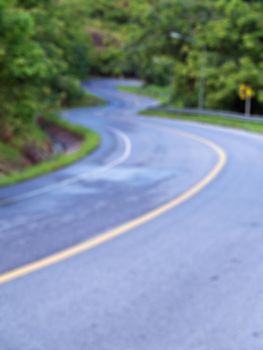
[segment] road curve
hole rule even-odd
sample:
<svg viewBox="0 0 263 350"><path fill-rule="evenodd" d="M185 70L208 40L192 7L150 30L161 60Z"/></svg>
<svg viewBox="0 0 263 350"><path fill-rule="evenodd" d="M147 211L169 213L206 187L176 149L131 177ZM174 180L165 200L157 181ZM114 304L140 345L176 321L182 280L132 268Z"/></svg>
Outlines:
<svg viewBox="0 0 263 350"><path fill-rule="evenodd" d="M137 116L139 110L156 104L153 100L120 92L115 87L123 81L101 79L87 83L88 89L110 101L108 106L89 109L77 109L64 112L62 117L97 130L102 136L102 146L89 157L72 166L42 177L0 190L0 307L0 348L4 350L72 350L124 350L146 349L157 350L263 350L263 262L263 188L261 181L263 166L260 161L263 153L263 137L254 134L198 124ZM47 263L48 256L54 259Z"/></svg>

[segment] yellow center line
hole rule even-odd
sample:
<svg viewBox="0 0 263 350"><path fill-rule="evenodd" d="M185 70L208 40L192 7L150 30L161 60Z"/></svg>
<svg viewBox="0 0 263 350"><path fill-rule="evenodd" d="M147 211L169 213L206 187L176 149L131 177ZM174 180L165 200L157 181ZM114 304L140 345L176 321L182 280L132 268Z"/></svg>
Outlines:
<svg viewBox="0 0 263 350"><path fill-rule="evenodd" d="M188 200L197 194L215 179L225 166L227 158L226 154L222 148L208 139L185 132L175 131L178 134L182 136L187 137L204 145L210 148L217 154L218 160L216 164L208 174L204 178L182 194L172 200L161 206L111 230L105 232L99 235L94 238L90 239L47 257L7 272L0 275L0 284L3 284L34 272L49 266L53 265L89 250L122 235L135 228L155 219L166 212L174 208ZM169 127L165 129L172 131Z"/></svg>

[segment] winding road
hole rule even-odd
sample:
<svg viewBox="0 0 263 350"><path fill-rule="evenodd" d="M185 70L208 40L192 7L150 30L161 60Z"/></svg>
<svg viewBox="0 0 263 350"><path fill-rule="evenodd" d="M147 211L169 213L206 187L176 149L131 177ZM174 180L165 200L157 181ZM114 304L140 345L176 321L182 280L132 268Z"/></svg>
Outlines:
<svg viewBox="0 0 263 350"><path fill-rule="evenodd" d="M0 350L263 350L263 175L263 137L252 133L194 123L138 116L140 110L155 105L157 101L118 91L117 86L121 84L136 84L136 82L108 79L96 79L84 85L87 89L109 101L108 106L85 109L75 109L63 112L63 117L72 122L92 128L102 135L101 145L93 154L71 166L27 182L0 189Z"/></svg>

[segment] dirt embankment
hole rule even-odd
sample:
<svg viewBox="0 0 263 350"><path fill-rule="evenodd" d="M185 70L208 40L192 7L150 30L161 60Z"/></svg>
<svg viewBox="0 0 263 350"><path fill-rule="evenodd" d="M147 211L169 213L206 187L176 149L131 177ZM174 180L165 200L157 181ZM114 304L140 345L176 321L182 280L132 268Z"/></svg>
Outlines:
<svg viewBox="0 0 263 350"><path fill-rule="evenodd" d="M60 152L70 153L74 152L79 149L81 144L83 140L83 137L78 134L68 130L56 124L56 123L44 120L40 120L40 124L43 129L47 134L52 144L53 152L53 154L62 153Z"/></svg>
<svg viewBox="0 0 263 350"><path fill-rule="evenodd" d="M40 144L34 141L28 141L18 149L14 149L15 157L9 157L8 152L5 156L0 154L0 176L4 176L13 172L22 170L29 166L40 163L44 161L52 159L55 156L61 153L71 153L79 149L83 140L81 136L76 133L70 131L52 121L48 121L41 117L38 124L47 135L46 141ZM8 142L1 143L5 149L11 146Z"/></svg>

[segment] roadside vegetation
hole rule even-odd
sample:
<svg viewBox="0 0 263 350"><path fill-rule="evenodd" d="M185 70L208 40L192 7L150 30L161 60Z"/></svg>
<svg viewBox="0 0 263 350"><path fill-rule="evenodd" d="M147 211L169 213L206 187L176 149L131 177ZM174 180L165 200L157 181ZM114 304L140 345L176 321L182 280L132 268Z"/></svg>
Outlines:
<svg viewBox="0 0 263 350"><path fill-rule="evenodd" d="M173 104L179 107L197 107L201 83L204 90L204 99L203 104L205 108L244 112L244 103L239 96L239 88L243 84L253 87L252 112L259 114L263 112L263 52L262 47L263 27L262 23L263 2L259 0L250 1L240 0L184 0L180 1L161 1L153 2L147 14L141 19L143 31L137 33L138 36L133 44L135 48L130 65L133 60L138 68L139 75L146 83L164 86L171 85L171 99Z"/></svg>
<svg viewBox="0 0 263 350"><path fill-rule="evenodd" d="M6 176L0 177L0 186L4 186L9 185L38 176L71 164L84 157L88 154L96 149L100 143L100 139L99 135L91 130L72 124L54 115L50 115L45 117L45 122L54 124L74 135L80 141L76 145L75 149L69 149L65 152L60 153L47 159L43 159L39 164L31 165L28 164L24 169L20 168L20 170L15 170L17 167ZM0 143L0 150L1 154L6 156L9 162L13 160L13 164L21 164L21 154L15 149ZM7 149L2 149L1 147L6 148Z"/></svg>
<svg viewBox="0 0 263 350"><path fill-rule="evenodd" d="M228 127L232 128L236 128L259 133L263 133L263 122L256 122L252 117L251 121L238 119L239 118L233 118L216 116L202 115L181 114L177 112L168 111L164 111L157 109L149 109L141 111L140 115L152 116L189 121L209 124ZM167 105L169 103L170 93L170 89L166 87L162 87L151 85L144 85L140 86L120 86L119 89L121 91L127 92L143 96L151 97L159 100L161 104Z"/></svg>
<svg viewBox="0 0 263 350"><path fill-rule="evenodd" d="M129 87L127 91L144 94L178 107L197 107L201 92L203 108L220 109L240 112L244 110L244 101L240 99L240 86L245 85L252 88L252 113L263 114L263 23L262 19L263 5L262 0L95 0L90 0L0 0L0 32L1 36L0 55L0 178L9 177L13 173L52 158L52 147L49 136L41 129L38 120L59 109L75 106L86 106L101 103L99 99L87 95L81 87L81 81L87 80L92 76L136 77L145 81L142 87ZM29 156L32 149L41 156L32 163Z"/></svg>
<svg viewBox="0 0 263 350"><path fill-rule="evenodd" d="M65 108L69 108L90 107L101 106L106 105L106 101L99 97L85 91L84 92L80 98L76 100L71 102L70 104L66 104Z"/></svg>
<svg viewBox="0 0 263 350"><path fill-rule="evenodd" d="M41 126L39 122L40 119L47 119L51 112L63 108L79 106L91 106L101 104L102 100L85 92L81 86L80 81L87 78L89 73L89 60L91 40L85 32L85 17L78 14L82 7L74 7L70 1L35 0L20 0L14 1L0 0L0 31L1 35L0 58L0 100L1 104L0 117L0 185L11 183L55 169L74 161L90 151L99 143L93 132L78 128L77 132L83 136L83 142L78 151L70 155L54 155L52 143L49 136ZM68 124L63 124L63 128L72 130L72 126ZM57 119L52 122L61 126L61 121Z"/></svg>
<svg viewBox="0 0 263 350"><path fill-rule="evenodd" d="M244 112L244 101L240 99L239 90L241 85L245 84L251 87L253 91L252 102L252 113L263 114L263 52L262 48L263 28L262 16L263 10L263 2L259 0L169 0L150 1L100 0L95 2L89 0L90 22L89 29L97 46L96 52L99 58L93 67L98 74L116 74L141 78L149 86L170 87L170 96L172 104L178 107L197 107L201 83L204 90L204 96L203 107L208 108Z"/></svg>
<svg viewBox="0 0 263 350"><path fill-rule="evenodd" d="M180 120L187 121L202 123L210 124L214 125L227 127L241 129L253 132L259 133L263 133L263 122L251 121L243 120L232 118L214 116L198 115L185 114L185 115L173 112L167 112L154 109L149 109L141 112L142 115L153 116Z"/></svg>
<svg viewBox="0 0 263 350"><path fill-rule="evenodd" d="M170 86L164 86L152 85L148 84L150 85L132 86L119 86L118 88L120 91L127 92L143 96L146 96L154 99L158 99L162 104L166 104L170 102L171 94L170 96L171 91Z"/></svg>

